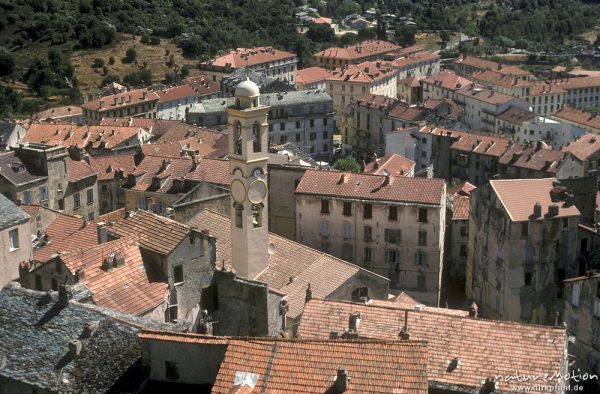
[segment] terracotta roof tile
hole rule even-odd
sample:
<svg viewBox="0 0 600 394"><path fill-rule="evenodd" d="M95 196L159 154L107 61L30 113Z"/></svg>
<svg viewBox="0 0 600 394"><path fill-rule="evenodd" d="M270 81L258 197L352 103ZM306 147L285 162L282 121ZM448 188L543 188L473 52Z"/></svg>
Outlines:
<svg viewBox="0 0 600 394"><path fill-rule="evenodd" d="M48 120L48 119L52 120L65 117L76 116L82 116L82 111L81 107L75 106L63 106L59 107L51 108L47 110L39 112L32 117L33 120Z"/></svg>
<svg viewBox="0 0 600 394"><path fill-rule="evenodd" d="M496 105L503 104L507 103L512 100L516 100L517 98L485 88L481 87L477 85L472 84L470 85L466 85L457 90L456 93L457 95L467 97L490 104Z"/></svg>
<svg viewBox="0 0 600 394"><path fill-rule="evenodd" d="M367 61L359 64L351 64L344 68L339 68L331 71L329 77L326 78L327 81L343 81L356 82L371 83L387 77L394 74L395 72L391 67L383 63Z"/></svg>
<svg viewBox="0 0 600 394"><path fill-rule="evenodd" d="M197 95L196 91L189 85L185 84L186 85L182 85L160 90L155 91L159 98L159 103L164 103L172 101L177 100L183 99L191 97L196 97Z"/></svg>
<svg viewBox="0 0 600 394"><path fill-rule="evenodd" d="M158 121L157 119L147 118L130 117L128 118L102 118L99 125L108 126L132 126L142 128L148 131L152 130L154 126Z"/></svg>
<svg viewBox="0 0 600 394"><path fill-rule="evenodd" d="M186 180L207 182L218 185L230 185L229 161L224 159L214 159L205 157L199 160L197 163L196 169L185 175Z"/></svg>
<svg viewBox="0 0 600 394"><path fill-rule="evenodd" d="M466 196L455 196L452 202L452 220L465 220L469 219L470 203L470 197Z"/></svg>
<svg viewBox="0 0 600 394"><path fill-rule="evenodd" d="M516 370L521 375L535 375L565 371L566 330L562 327L558 328L507 322L485 320L428 311L412 311L408 312L407 328L411 339L428 341L428 377L430 387L441 387L458 386L470 392L479 392L483 381L496 375L514 375ZM298 333L300 338L311 339L328 339L331 332L343 333L347 329L350 313L360 313L360 321L356 330L360 338L395 340L404 325L405 311L401 309L340 301L314 299L306 303ZM499 379L498 384L501 391L508 391L513 383ZM540 385L540 381L522 383L528 386ZM457 368L452 368L451 363L455 358L458 364ZM532 386L532 392L538 392Z"/></svg>
<svg viewBox="0 0 600 394"><path fill-rule="evenodd" d="M415 162L407 158L394 153L390 155L379 158L375 161L367 164L364 169L363 173L377 175L383 175L387 174L395 176L404 176L414 170Z"/></svg>
<svg viewBox="0 0 600 394"><path fill-rule="evenodd" d="M160 136L157 142L176 142L181 143L184 149L186 142L193 146L192 149L197 149L200 156L207 157L225 157L228 153L228 143L227 134L222 132L193 126L173 121L163 121L158 124L165 131L159 130Z"/></svg>
<svg viewBox="0 0 600 394"><path fill-rule="evenodd" d="M127 183L122 187L135 190L167 193L171 191L174 179L182 179L192 170L194 163L191 157L174 158L159 156L152 156L148 155L140 162L133 173L140 176L134 185ZM155 178L161 179L161 182L154 181ZM177 194L179 191L175 191Z"/></svg>
<svg viewBox="0 0 600 394"><path fill-rule="evenodd" d="M269 240L275 252L269 255L268 267L256 280L267 283L272 288L288 295L289 307L288 317L295 319L301 314L305 301L306 289L309 283L315 297L327 297L358 272L365 271L359 267L332 256L269 232ZM207 210L203 210L188 222L190 226L199 230L208 230L210 235L216 238L216 258L218 263L224 261L227 269L231 269L231 221L229 217ZM336 272L336 275L322 275L325 270Z"/></svg>
<svg viewBox="0 0 600 394"><path fill-rule="evenodd" d="M517 67L505 65L500 63L476 57L472 56L465 56L460 58L455 61L456 64L465 64L472 67L477 68L484 70L492 70L503 74L521 76L533 75L527 71Z"/></svg>
<svg viewBox="0 0 600 394"><path fill-rule="evenodd" d="M558 79L552 80L552 89L559 88L565 90L579 89L583 88L596 87L600 86L600 77L577 77L579 78L574 78Z"/></svg>
<svg viewBox="0 0 600 394"><path fill-rule="evenodd" d="M36 218L42 211L44 209L43 206L39 205L31 204L32 205L22 204L18 206L20 207L19 208L25 212L30 216L30 222L34 221Z"/></svg>
<svg viewBox="0 0 600 394"><path fill-rule="evenodd" d="M399 105L397 105L387 114L391 117L404 120L410 121L414 121L419 120L424 116L425 112L424 107L418 106L407 106L402 103Z"/></svg>
<svg viewBox="0 0 600 394"><path fill-rule="evenodd" d="M490 184L512 221L528 221L533 213L534 205L539 202L542 207L542 220L548 211L548 207L552 204L557 204L559 207L559 213L553 218L571 217L580 215L579 211L574 205L568 206L561 201L553 201L551 197L551 190L555 187L556 179L552 178L546 178L542 179L522 179L500 180L491 180Z"/></svg>
<svg viewBox="0 0 600 394"><path fill-rule="evenodd" d="M338 59L354 60L377 55L381 55L401 49L401 48L392 43L378 40L371 40L362 42L350 47L345 48L333 47L324 50L316 53L312 56L317 57L322 57Z"/></svg>
<svg viewBox="0 0 600 394"><path fill-rule="evenodd" d="M388 63L393 67L399 69L423 62L431 61L436 59L440 60L440 55L430 52L423 52L419 53L413 54L402 57L397 58Z"/></svg>
<svg viewBox="0 0 600 394"><path fill-rule="evenodd" d="M225 67L228 65L233 68L241 68L289 58L296 57L296 54L276 49L267 45L266 47L244 48L238 48L224 55L217 57L205 62L201 63L203 65L209 65L215 67Z"/></svg>
<svg viewBox="0 0 600 394"><path fill-rule="evenodd" d="M461 196L459 195L466 196L470 196L471 192L477 188L477 187L468 182L464 182L452 187L447 189L447 194L451 196Z"/></svg>
<svg viewBox="0 0 600 394"><path fill-rule="evenodd" d="M134 155L116 155L112 156L89 157L91 167L98 175L98 181L105 180L110 180L115 178L116 172L122 170L125 178L135 170L135 162Z"/></svg>
<svg viewBox="0 0 600 394"><path fill-rule="evenodd" d="M533 120L537 117L536 113L515 107L511 107L498 116L497 115L497 119L505 121L513 124L522 125L526 122L529 122Z"/></svg>
<svg viewBox="0 0 600 394"><path fill-rule="evenodd" d="M476 82L481 83L480 81L488 82L488 83L509 88L528 87L533 86L534 82L526 81L514 75L510 74L502 73L495 70L483 70L481 71L475 72L469 75L469 78Z"/></svg>
<svg viewBox="0 0 600 394"><path fill-rule="evenodd" d="M133 237L107 242L91 248L59 256L70 272L74 275L79 269L84 274L80 282L87 286L93 294L92 298L95 304L104 307L128 314L134 315L140 315L152 309L161 303L167 295L167 283L153 281L147 272L147 268L142 259L140 248ZM125 258L122 266L102 269L103 261L112 254L117 258Z"/></svg>
<svg viewBox="0 0 600 394"><path fill-rule="evenodd" d="M88 177L97 176L97 174L91 166L86 161L82 160L73 160L67 157L68 181L70 182L74 182Z"/></svg>
<svg viewBox="0 0 600 394"><path fill-rule="evenodd" d="M573 154L577 158L580 160L588 160L592 156L600 151L600 137L597 135L588 133L580 137L576 140L570 142L567 146L562 149L562 151Z"/></svg>
<svg viewBox="0 0 600 394"><path fill-rule="evenodd" d="M96 125L86 126L86 128L88 135L88 147L98 149L111 149L130 140L133 146L139 144L138 137L140 130L140 126L114 126Z"/></svg>
<svg viewBox="0 0 600 394"><path fill-rule="evenodd" d="M422 80L422 84L423 83L440 86L446 89L456 90L471 83L471 81L463 77L457 75L451 72L444 71L435 76L430 76Z"/></svg>
<svg viewBox="0 0 600 394"><path fill-rule="evenodd" d="M138 89L107 96L90 101L86 103L82 104L82 108L93 111L97 111L101 113L119 108L124 108L142 103L158 103L159 97L155 92L149 91L146 89ZM101 101L104 103L104 107L100 109ZM115 106L115 97L118 103ZM146 98L144 98L144 93L146 94Z"/></svg>
<svg viewBox="0 0 600 394"><path fill-rule="evenodd" d="M542 171L548 174L555 174L566 155L566 152L551 149L542 142L538 142L527 145L513 144L509 148L499 160L499 163L529 170Z"/></svg>
<svg viewBox="0 0 600 394"><path fill-rule="evenodd" d="M313 170L309 169L305 173L296 190L296 194L304 194L324 196L333 196L347 198L357 198L373 200L420 203L425 204L440 205L445 193L445 182L440 179L433 179L390 176L388 184L384 184L387 177L377 175L344 173L336 171Z"/></svg>
<svg viewBox="0 0 600 394"><path fill-rule="evenodd" d="M179 245L189 234L191 230L190 227L165 217L141 210L136 210L133 215L121 221L115 223L107 227L108 231L122 237L135 235L137 242L144 248L166 256Z"/></svg>
<svg viewBox="0 0 600 394"><path fill-rule="evenodd" d="M97 228L96 223L70 215L57 212L54 220L42 232L48 236L48 242L39 242L33 251L33 259L38 262L44 263L51 259L56 253L67 253L89 248L98 244Z"/></svg>
<svg viewBox="0 0 600 394"><path fill-rule="evenodd" d="M215 82L211 80L208 76L204 75L192 77L183 80L182 83L186 84L192 87L198 97L218 93L220 90L220 86Z"/></svg>
<svg viewBox="0 0 600 394"><path fill-rule="evenodd" d="M503 155L513 142L505 138L486 135L463 133L459 134L452 131L453 135L456 135L460 138L451 145L451 149L466 152L478 153L483 155L499 157Z"/></svg>
<svg viewBox="0 0 600 394"><path fill-rule="evenodd" d="M72 123L53 123L49 124L45 123L32 123L21 140L22 143L26 143L30 142L35 143L42 143L51 146L76 146L81 149L84 148L87 142L87 136L84 128Z"/></svg>
<svg viewBox="0 0 600 394"><path fill-rule="evenodd" d="M425 311L458 316L469 316L469 311L437 307L432 307L421 304L403 291L399 295L390 300L385 301L383 300L369 300L366 305L375 306L379 306L389 308L393 308L405 310Z"/></svg>
<svg viewBox="0 0 600 394"><path fill-rule="evenodd" d="M427 347L425 343L413 341L320 341L247 339L249 340L230 340L211 392L218 393L230 393L234 383L234 375L244 372L258 374L258 380L254 389L247 392L258 393L268 392L277 393L325 393L332 392L338 368L344 367L350 379L346 393L389 393L396 392L417 393L428 392L427 373Z"/></svg>
<svg viewBox="0 0 600 394"><path fill-rule="evenodd" d="M319 67L312 67L303 69L297 71L296 81L305 84L311 83L324 80L330 75L329 71L323 68Z"/></svg>
<svg viewBox="0 0 600 394"><path fill-rule="evenodd" d="M580 109L570 106L566 106L561 109L553 114L553 117L559 119L563 119L568 121L574 123L596 130L600 133L600 115L596 114Z"/></svg>
<svg viewBox="0 0 600 394"><path fill-rule="evenodd" d="M100 222L111 223L111 222L115 223L125 219L126 215L126 212L124 207L108 213L99 216L99 220Z"/></svg>

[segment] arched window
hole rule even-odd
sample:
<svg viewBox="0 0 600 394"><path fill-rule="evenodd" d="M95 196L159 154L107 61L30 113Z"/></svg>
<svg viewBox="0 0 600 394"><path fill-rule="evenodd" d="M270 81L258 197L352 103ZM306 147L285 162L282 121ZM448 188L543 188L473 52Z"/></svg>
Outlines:
<svg viewBox="0 0 600 394"><path fill-rule="evenodd" d="M236 203L234 203L235 211L235 224L237 228L243 228L243 208L242 204Z"/></svg>
<svg viewBox="0 0 600 394"><path fill-rule="evenodd" d="M253 127L253 150L256 154L256 152L261 152L261 141L260 130L260 126L258 122L254 122Z"/></svg>
<svg viewBox="0 0 600 394"><path fill-rule="evenodd" d="M355 289L352 291L351 298L352 301L358 301L365 296L368 300L368 287L363 286Z"/></svg>
<svg viewBox="0 0 600 394"><path fill-rule="evenodd" d="M256 228L262 227L262 216L263 204L261 203L262 204L257 204L253 205L253 227Z"/></svg>
<svg viewBox="0 0 600 394"><path fill-rule="evenodd" d="M241 155L242 153L242 140L241 127L241 123L237 120L234 124L234 133L233 137L234 149L234 154Z"/></svg>

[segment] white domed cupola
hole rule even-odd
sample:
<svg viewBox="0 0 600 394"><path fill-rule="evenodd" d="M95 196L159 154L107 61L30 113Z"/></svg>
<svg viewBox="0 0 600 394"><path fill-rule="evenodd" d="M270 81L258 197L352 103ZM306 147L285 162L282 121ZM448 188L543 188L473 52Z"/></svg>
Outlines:
<svg viewBox="0 0 600 394"><path fill-rule="evenodd" d="M234 95L236 100L236 107L241 110L259 107L259 101L260 91L258 86L247 77L246 80L242 82L236 87Z"/></svg>

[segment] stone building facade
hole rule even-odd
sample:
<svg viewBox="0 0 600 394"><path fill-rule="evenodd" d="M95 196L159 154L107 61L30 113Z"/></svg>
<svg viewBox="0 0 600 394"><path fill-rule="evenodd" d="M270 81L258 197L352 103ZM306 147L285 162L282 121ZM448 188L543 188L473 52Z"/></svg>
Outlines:
<svg viewBox="0 0 600 394"><path fill-rule="evenodd" d="M446 206L445 185L444 180L390 176L346 174L337 172L308 170L296 190L296 233L297 241L366 268L390 279L392 287L405 291L421 302L435 306L439 304L443 259ZM409 190L418 191L410 196L404 194Z"/></svg>
<svg viewBox="0 0 600 394"><path fill-rule="evenodd" d="M18 278L19 274L19 264L29 260L32 255L32 249L30 229L30 216L7 198L0 193L0 209L1 213L0 218L0 288L9 282Z"/></svg>
<svg viewBox="0 0 600 394"><path fill-rule="evenodd" d="M554 324L555 314L563 308L564 291L561 284L564 279L578 275L577 258L577 229L580 212L573 204L573 195L553 178L540 179L493 180L471 193L469 240L466 274L466 297L476 302L482 316L496 319L545 324Z"/></svg>

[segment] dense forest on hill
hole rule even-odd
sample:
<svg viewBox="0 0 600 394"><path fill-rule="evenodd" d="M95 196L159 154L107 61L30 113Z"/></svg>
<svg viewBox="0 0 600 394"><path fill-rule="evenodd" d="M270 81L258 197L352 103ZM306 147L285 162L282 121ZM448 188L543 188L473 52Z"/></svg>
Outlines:
<svg viewBox="0 0 600 394"><path fill-rule="evenodd" d="M398 19L388 23L387 29L375 29L339 37L322 26L310 28L306 35L297 33L298 24L294 8L303 4L303 0L0 0L0 114L25 113L36 109L48 96L59 96L64 103L76 100L78 95L76 74L69 63L69 55L74 51L113 46L122 34L143 35L143 42L154 45L162 40L172 40L188 59L205 60L229 48L258 45L271 45L299 53L301 66L310 65L312 53L326 46L350 44L363 38L382 37L409 44L416 31L459 31L483 37L490 52L513 46L525 49L559 51L580 35L593 29L600 19L600 4L595 0L385 0L308 0L308 4L318 9L320 14L339 19L351 13L361 13L374 6L382 13L394 13ZM13 90L14 82L21 82L28 92L41 100L20 100L21 92ZM407 30L403 25L401 17L411 17L418 27ZM57 66L57 60L65 63Z"/></svg>

